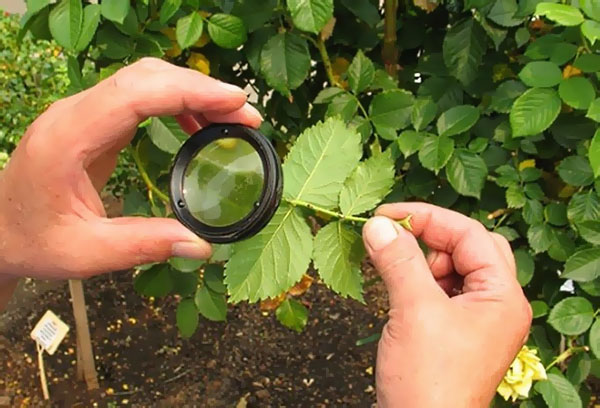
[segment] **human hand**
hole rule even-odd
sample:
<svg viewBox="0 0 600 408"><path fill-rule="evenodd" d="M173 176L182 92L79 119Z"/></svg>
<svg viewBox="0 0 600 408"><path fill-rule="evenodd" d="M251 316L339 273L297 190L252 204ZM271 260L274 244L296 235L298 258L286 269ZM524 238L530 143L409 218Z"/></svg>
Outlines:
<svg viewBox="0 0 600 408"><path fill-rule="evenodd" d="M379 405L385 407L487 407L507 369L526 340L531 322L531 309L516 278L516 266L509 243L502 236L487 231L482 224L459 213L431 205L419 203L387 204L379 208L376 216L365 225L363 232L365 245L370 256L386 285L390 303L389 320L384 327L378 348L376 371L377 396ZM390 220L403 218L412 213L412 234ZM428 256L424 256L415 237L421 238L430 249Z"/></svg>
<svg viewBox="0 0 600 408"><path fill-rule="evenodd" d="M55 103L31 125L15 151L5 171L0 174L0 287L7 276L24 276L50 278L83 278L100 273L125 269L141 264L165 260L172 256L206 258L210 256L210 246L174 219L130 217L107 219L98 194L114 169L119 151L128 145L135 133L138 124L150 116L175 115L183 129L191 134L210 122L231 122L257 127L262 120L259 113L246 102L247 96L242 89L216 80L192 70L181 68L157 59L147 58L123 69L90 89Z"/></svg>

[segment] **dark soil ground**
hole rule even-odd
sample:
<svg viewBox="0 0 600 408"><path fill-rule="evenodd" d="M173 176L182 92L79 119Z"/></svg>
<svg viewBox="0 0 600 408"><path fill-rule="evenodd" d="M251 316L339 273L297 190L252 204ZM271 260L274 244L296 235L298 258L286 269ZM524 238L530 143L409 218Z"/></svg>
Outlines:
<svg viewBox="0 0 600 408"><path fill-rule="evenodd" d="M300 298L310 309L309 322L304 332L299 334L282 327L271 313L261 312L258 306L245 304L230 306L227 323L215 323L202 319L198 331L190 340L180 338L175 325L176 300L171 297L150 302L134 292L131 273L109 275L85 281L85 292L100 389L88 392L84 383L76 381L75 368L76 363L74 324L68 286L62 282L23 281L8 310L0 318L0 397L8 397L12 406L93 407L131 406L150 407L247 407L280 406L295 407L350 406L369 407L375 402L374 377L376 342L357 347L356 341L380 331L385 321L386 296L381 281L367 289L367 306L338 297L317 282ZM45 362L52 401L44 404L41 394L35 347L28 333L48 308L59 315L72 329L53 357L45 354ZM367 267L367 280L374 275Z"/></svg>

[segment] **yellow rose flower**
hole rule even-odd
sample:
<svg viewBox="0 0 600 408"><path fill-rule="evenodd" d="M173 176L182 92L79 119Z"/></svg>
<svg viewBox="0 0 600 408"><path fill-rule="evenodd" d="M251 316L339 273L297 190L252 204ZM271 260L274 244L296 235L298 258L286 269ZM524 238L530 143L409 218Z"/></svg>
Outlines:
<svg viewBox="0 0 600 408"><path fill-rule="evenodd" d="M181 55L182 51L179 45L176 40L175 28L169 27L161 30L161 32L167 36L171 42L172 46L170 49L165 52L165 53L168 57L175 58Z"/></svg>
<svg viewBox="0 0 600 408"><path fill-rule="evenodd" d="M204 55L200 53L196 53L192 52L186 63L189 67L205 74L208 75L210 74L210 63L208 59Z"/></svg>
<svg viewBox="0 0 600 408"><path fill-rule="evenodd" d="M544 367L540 359L537 355L537 350L528 348L527 346L523 346L521 350L509 368L504 378L498 387L497 392L506 400L512 399L513 402L520 398L527 398L533 382L534 381L547 379L546 372Z"/></svg>

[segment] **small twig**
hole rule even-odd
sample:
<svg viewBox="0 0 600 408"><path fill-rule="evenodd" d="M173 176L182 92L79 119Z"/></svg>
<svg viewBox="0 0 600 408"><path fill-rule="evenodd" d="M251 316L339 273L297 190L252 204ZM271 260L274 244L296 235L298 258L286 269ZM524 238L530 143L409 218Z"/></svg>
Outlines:
<svg viewBox="0 0 600 408"><path fill-rule="evenodd" d="M577 346L569 348L563 352L553 360L550 364L546 366L546 372L554 366L562 363L569 358L574 355L580 352L585 352L589 351L589 346Z"/></svg>
<svg viewBox="0 0 600 408"><path fill-rule="evenodd" d="M136 148L130 148L130 152L138 169L138 170L148 189L151 191L159 198L164 202L168 204L170 201L169 197L163 192L153 183L148 174L143 164L140 159Z"/></svg>
<svg viewBox="0 0 600 408"><path fill-rule="evenodd" d="M191 370L192 369L188 369L175 376L164 381L165 384L175 381L184 376L188 374Z"/></svg>

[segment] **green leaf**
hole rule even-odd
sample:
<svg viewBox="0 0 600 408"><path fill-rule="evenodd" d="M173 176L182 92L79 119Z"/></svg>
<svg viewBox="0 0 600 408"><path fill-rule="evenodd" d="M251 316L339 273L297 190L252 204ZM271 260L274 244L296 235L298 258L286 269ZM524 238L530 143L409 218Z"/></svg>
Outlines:
<svg viewBox="0 0 600 408"><path fill-rule="evenodd" d="M519 25L523 22L523 18L515 18L514 16L518 9L518 6L516 0L496 0L496 1L490 10L487 16L489 19L502 26L507 27L511 27Z"/></svg>
<svg viewBox="0 0 600 408"><path fill-rule="evenodd" d="M345 182L340 194L339 208L344 215L356 215L371 210L390 192L394 182L395 169L394 168L394 161L391 156L391 152L388 148L386 152L375 155L360 163L350 176Z"/></svg>
<svg viewBox="0 0 600 408"><path fill-rule="evenodd" d="M477 76L478 70L486 50L486 39L484 30L474 19L470 18L461 23L457 24L448 30L443 42L443 55L445 64L448 68L449 72L464 85L470 84Z"/></svg>
<svg viewBox="0 0 600 408"><path fill-rule="evenodd" d="M291 15L295 26L301 30L313 33L318 34L325 25L333 16L333 0L287 0L287 5Z"/></svg>
<svg viewBox="0 0 600 408"><path fill-rule="evenodd" d="M213 42L222 48L231 49L239 47L247 41L247 30L242 20L236 16L225 14L213 14L208 21L208 32Z"/></svg>
<svg viewBox="0 0 600 408"><path fill-rule="evenodd" d="M397 136L396 131L406 128L409 124L414 98L410 92L402 89L395 89L382 92L374 97L369 108L369 115L379 135L386 140L394 140Z"/></svg>
<svg viewBox="0 0 600 408"><path fill-rule="evenodd" d="M205 262L204 260L189 259L185 258L177 257L171 257L168 261L171 266L175 269L181 272L188 273L198 271L199 269Z"/></svg>
<svg viewBox="0 0 600 408"><path fill-rule="evenodd" d="M293 299L287 299L282 302L276 310L276 318L282 325L295 331L301 333L308 321L308 311L304 305Z"/></svg>
<svg viewBox="0 0 600 408"><path fill-rule="evenodd" d="M358 107L358 101L352 94L344 92L334 98L332 102L328 106L327 111L325 115L326 118L330 118L338 116L345 121L350 121L355 115L357 111Z"/></svg>
<svg viewBox="0 0 600 408"><path fill-rule="evenodd" d="M327 104L331 102L338 96L345 93L343 89L336 87L330 87L322 90L318 93L313 103L316 104Z"/></svg>
<svg viewBox="0 0 600 408"><path fill-rule="evenodd" d="M588 376L590 374L591 364L591 360L588 353L583 353L575 354L570 361L566 373L566 377L572 384L577 385L581 384Z"/></svg>
<svg viewBox="0 0 600 408"><path fill-rule="evenodd" d="M582 334L591 326L594 315L594 309L591 303L586 299L582 297L569 297L557 303L550 312L548 319L548 323L559 332L565 335L572 336L576 336Z"/></svg>
<svg viewBox="0 0 600 408"><path fill-rule="evenodd" d="M574 195L568 205L567 214L568 218L571 223L577 223L590 220L596 220L600 218L600 201L597 195L594 191L589 191L585 193L578 193Z"/></svg>
<svg viewBox="0 0 600 408"><path fill-rule="evenodd" d="M85 89L78 60L74 56L69 56L67 60L67 73L70 83L70 88L77 92L81 91Z"/></svg>
<svg viewBox="0 0 600 408"><path fill-rule="evenodd" d="M70 50L74 50L79 40L81 33L83 15L82 2L79 0L61 0L52 10L49 15L49 28L53 37L59 45Z"/></svg>
<svg viewBox="0 0 600 408"><path fill-rule="evenodd" d="M176 321L178 329L180 333L183 338L188 338L192 336L196 330L198 326L199 320L198 311L195 304L193 299L184 299L180 301L177 307L176 314Z"/></svg>
<svg viewBox="0 0 600 408"><path fill-rule="evenodd" d="M600 98L596 98L590 105L587 112L586 117L590 119L600 123Z"/></svg>
<svg viewBox="0 0 600 408"><path fill-rule="evenodd" d="M224 278L224 269L221 265L209 264L204 269L204 282L207 287L213 292L221 294L226 294L227 288L223 282Z"/></svg>
<svg viewBox="0 0 600 408"><path fill-rule="evenodd" d="M561 25L568 26L575 26L584 22L584 18L581 12L576 8L570 5L564 4L557 4L544 2L538 4L536 8L535 14L544 16L553 21Z"/></svg>
<svg viewBox="0 0 600 408"><path fill-rule="evenodd" d="M399 148L405 157L405 158L417 152L422 146L424 142L426 137L436 136L430 133L421 132L417 132L412 130L406 130L401 133L398 138L397 141Z"/></svg>
<svg viewBox="0 0 600 408"><path fill-rule="evenodd" d="M437 131L440 136L453 136L465 132L474 126L479 119L480 114L478 109L476 107L469 105L460 105L449 109L440 115L437 122Z"/></svg>
<svg viewBox="0 0 600 408"><path fill-rule="evenodd" d="M575 245L574 241L570 238L569 234L563 230L553 229L552 232L552 237L550 246L548 249L548 254L551 258L560 262L565 262L575 251Z"/></svg>
<svg viewBox="0 0 600 408"><path fill-rule="evenodd" d="M348 82L353 93L357 95L369 87L374 79L375 71L373 63L369 58L365 56L361 49L359 50L349 67L347 72L348 76Z"/></svg>
<svg viewBox="0 0 600 408"><path fill-rule="evenodd" d="M454 140L446 136L432 136L426 138L423 145L419 151L418 157L423 166L437 174L446 164L450 159L454 151Z"/></svg>
<svg viewBox="0 0 600 408"><path fill-rule="evenodd" d="M173 293L177 294L184 297L188 296L192 296L197 290L199 277L197 273L193 273L181 272L177 270L173 269L170 272L173 283Z"/></svg>
<svg viewBox="0 0 600 408"><path fill-rule="evenodd" d="M530 305L532 309L532 315L533 319L545 316L548 314L549 308L546 302L539 300L535 300L530 302Z"/></svg>
<svg viewBox="0 0 600 408"><path fill-rule="evenodd" d="M196 43L201 36L203 31L203 26L204 24L202 18L199 13L194 11L187 16L181 18L177 21L176 30L176 36L177 42L182 49L186 49Z"/></svg>
<svg viewBox="0 0 600 408"><path fill-rule="evenodd" d="M150 124L147 128L148 133L154 145L163 151L173 154L177 153L182 144L188 137L188 136L180 127L177 121L172 117L166 116L164 117L153 117Z"/></svg>
<svg viewBox="0 0 600 408"><path fill-rule="evenodd" d="M362 276L360 268L365 252L361 236L353 230L338 221L330 223L320 229L315 238L314 245L314 265L324 283L341 296L353 298L364 303L362 292Z"/></svg>
<svg viewBox="0 0 600 408"><path fill-rule="evenodd" d="M122 24L130 9L130 2L126 0L102 0L101 4L100 2L102 16L107 19L117 23Z"/></svg>
<svg viewBox="0 0 600 408"><path fill-rule="evenodd" d="M537 392L541 394L544 400L549 408L582 408L582 402L579 395L571 383L560 374L556 373L547 374L548 379L546 380L537 382L534 387Z"/></svg>
<svg viewBox="0 0 600 408"><path fill-rule="evenodd" d="M531 225L537 224L543 222L543 206L539 201L535 200L528 199L525 203L523 209L522 215L525 222Z"/></svg>
<svg viewBox="0 0 600 408"><path fill-rule="evenodd" d="M514 255L517 268L517 278L521 286L526 286L531 280L534 274L535 267L533 258L529 252L523 249L518 249L514 251Z"/></svg>
<svg viewBox="0 0 600 408"><path fill-rule="evenodd" d="M173 17L180 8L182 4L182 0L165 0L160 9L159 16L159 21L162 26L167 23L171 17Z"/></svg>
<svg viewBox="0 0 600 408"><path fill-rule="evenodd" d="M366 23L371 27L374 27L381 21L381 17L379 13L378 8L369 0L342 0L341 3L357 17Z"/></svg>
<svg viewBox="0 0 600 408"><path fill-rule="evenodd" d="M163 297L170 293L173 288L173 283L168 265L164 264L158 264L144 271L137 275L134 281L134 287L137 292L145 296L152 297Z"/></svg>
<svg viewBox="0 0 600 408"><path fill-rule="evenodd" d="M553 225L558 226L563 226L568 224L567 213L567 209L564 203L549 203L544 209L544 214L546 221Z"/></svg>
<svg viewBox="0 0 600 408"><path fill-rule="evenodd" d="M337 208L339 195L345 180L358 163L361 156L361 138L359 134L348 129L340 119L332 118L318 124L304 131L291 149L283 165L284 182L284 197L308 202L329 209Z"/></svg>
<svg viewBox="0 0 600 408"><path fill-rule="evenodd" d="M516 30L515 35L515 40L519 48L528 43L531 38L531 35L528 29L524 27L521 27Z"/></svg>
<svg viewBox="0 0 600 408"><path fill-rule="evenodd" d="M579 6L588 17L597 21L600 21L600 5L597 1L593 0L579 0Z"/></svg>
<svg viewBox="0 0 600 408"><path fill-rule="evenodd" d="M551 89L544 89L534 88L527 91L516 99L510 112L510 121L513 137L527 136L536 135L550 127L559 115L561 107L561 101L556 92Z"/></svg>
<svg viewBox="0 0 600 408"><path fill-rule="evenodd" d="M273 17L274 11L278 4L278 0L237 0L234 5L230 13L239 17L243 20L245 25L249 32L253 32L265 26L265 24Z"/></svg>
<svg viewBox="0 0 600 408"><path fill-rule="evenodd" d="M599 277L600 275L600 248L590 248L581 250L575 253L566 261L563 274L560 277L564 279L571 279L578 282L589 282Z"/></svg>
<svg viewBox="0 0 600 408"><path fill-rule="evenodd" d="M520 237L519 233L514 229L509 227L503 226L501 226L495 230L495 232L501 235L505 238L510 242L514 241L515 240Z"/></svg>
<svg viewBox="0 0 600 408"><path fill-rule="evenodd" d="M553 231L551 227L546 224L537 224L533 225L528 229L527 236L530 247L534 250L534 253L540 253L548 250L549 249L553 239Z"/></svg>
<svg viewBox="0 0 600 408"><path fill-rule="evenodd" d="M103 55L108 58L116 60L120 60L130 55L133 50L133 41L128 37L120 33L116 28L111 25L103 25L98 31L96 35L96 43L101 50Z"/></svg>
<svg viewBox="0 0 600 408"><path fill-rule="evenodd" d="M304 81L308 74L310 67L310 56L306 40L295 34L287 32L275 35L266 43L262 50L260 59L261 71L269 85L285 96L290 96L290 91L299 87Z"/></svg>
<svg viewBox="0 0 600 408"><path fill-rule="evenodd" d="M509 113L515 99L524 93L527 88L519 81L513 80L507 80L498 86L492 95L492 99L490 105L491 110L501 113Z"/></svg>
<svg viewBox="0 0 600 408"><path fill-rule="evenodd" d="M411 120L414 127L417 131L421 131L431 123L434 119L437 114L438 110L437 104L430 98L419 98L414 102L411 114Z"/></svg>
<svg viewBox="0 0 600 408"><path fill-rule="evenodd" d="M446 173L450 183L455 190L462 195L479 198L485 182L488 172L486 164L480 156L464 149L457 149L449 161L446 167Z"/></svg>
<svg viewBox="0 0 600 408"><path fill-rule="evenodd" d="M199 312L206 318L212 321L226 321L227 305L225 295L214 292L206 286L202 286L196 293L194 298L195 304Z"/></svg>
<svg viewBox="0 0 600 408"><path fill-rule="evenodd" d="M506 195L505 195L508 207L509 208L516 208L514 209L522 208L525 204L527 200L524 193L522 189L519 185L510 185L506 191Z"/></svg>
<svg viewBox="0 0 600 408"><path fill-rule="evenodd" d="M559 88L559 94L563 101L570 106L576 109L587 109L596 97L596 93L592 84L587 78L581 77L572 77L561 81Z"/></svg>
<svg viewBox="0 0 600 408"><path fill-rule="evenodd" d="M74 49L75 52L80 52L84 50L90 43L96 32L100 18L100 6L96 4L89 4L84 8L83 13L83 19L81 32Z"/></svg>
<svg viewBox="0 0 600 408"><path fill-rule="evenodd" d="M522 82L531 87L552 87L558 85L562 79L562 72L558 65L549 61L534 61L529 63L520 71L519 76Z"/></svg>
<svg viewBox="0 0 600 408"><path fill-rule="evenodd" d="M123 203L123 215L128 216L150 216L150 206L148 201L146 197L137 190L132 190L124 196Z"/></svg>
<svg viewBox="0 0 600 408"><path fill-rule="evenodd" d="M558 173L562 180L571 185L576 186L585 186L593 183L594 179L593 171L587 158L582 156L569 156L561 161L557 168Z"/></svg>
<svg viewBox="0 0 600 408"><path fill-rule="evenodd" d="M596 220L590 220L588 221L584 221L576 224L578 232L583 239L595 245L600 245L600 221Z"/></svg>
<svg viewBox="0 0 600 408"><path fill-rule="evenodd" d="M600 319L596 319L591 328L589 336L589 342L590 348L596 357L596 358L600 358Z"/></svg>
<svg viewBox="0 0 600 408"><path fill-rule="evenodd" d="M281 205L268 225L255 236L247 240L236 243L233 249L233 253L226 265L225 280L230 296L230 301L234 303L244 300L255 301L277 296L300 280L307 269L311 258L313 247L313 238L309 227L299 211L287 205Z"/></svg>
<svg viewBox="0 0 600 408"><path fill-rule="evenodd" d="M590 41L593 46L596 41L600 39L600 23L595 21L587 20L581 25L581 30L584 36Z"/></svg>
<svg viewBox="0 0 600 408"><path fill-rule="evenodd" d="M573 64L574 66L584 72L588 73L592 73L600 71L600 55L596 54L582 54L577 58Z"/></svg>
<svg viewBox="0 0 600 408"><path fill-rule="evenodd" d="M44 8L49 4L50 4L50 0L26 0L27 10L27 14L32 15L36 14L37 13Z"/></svg>

